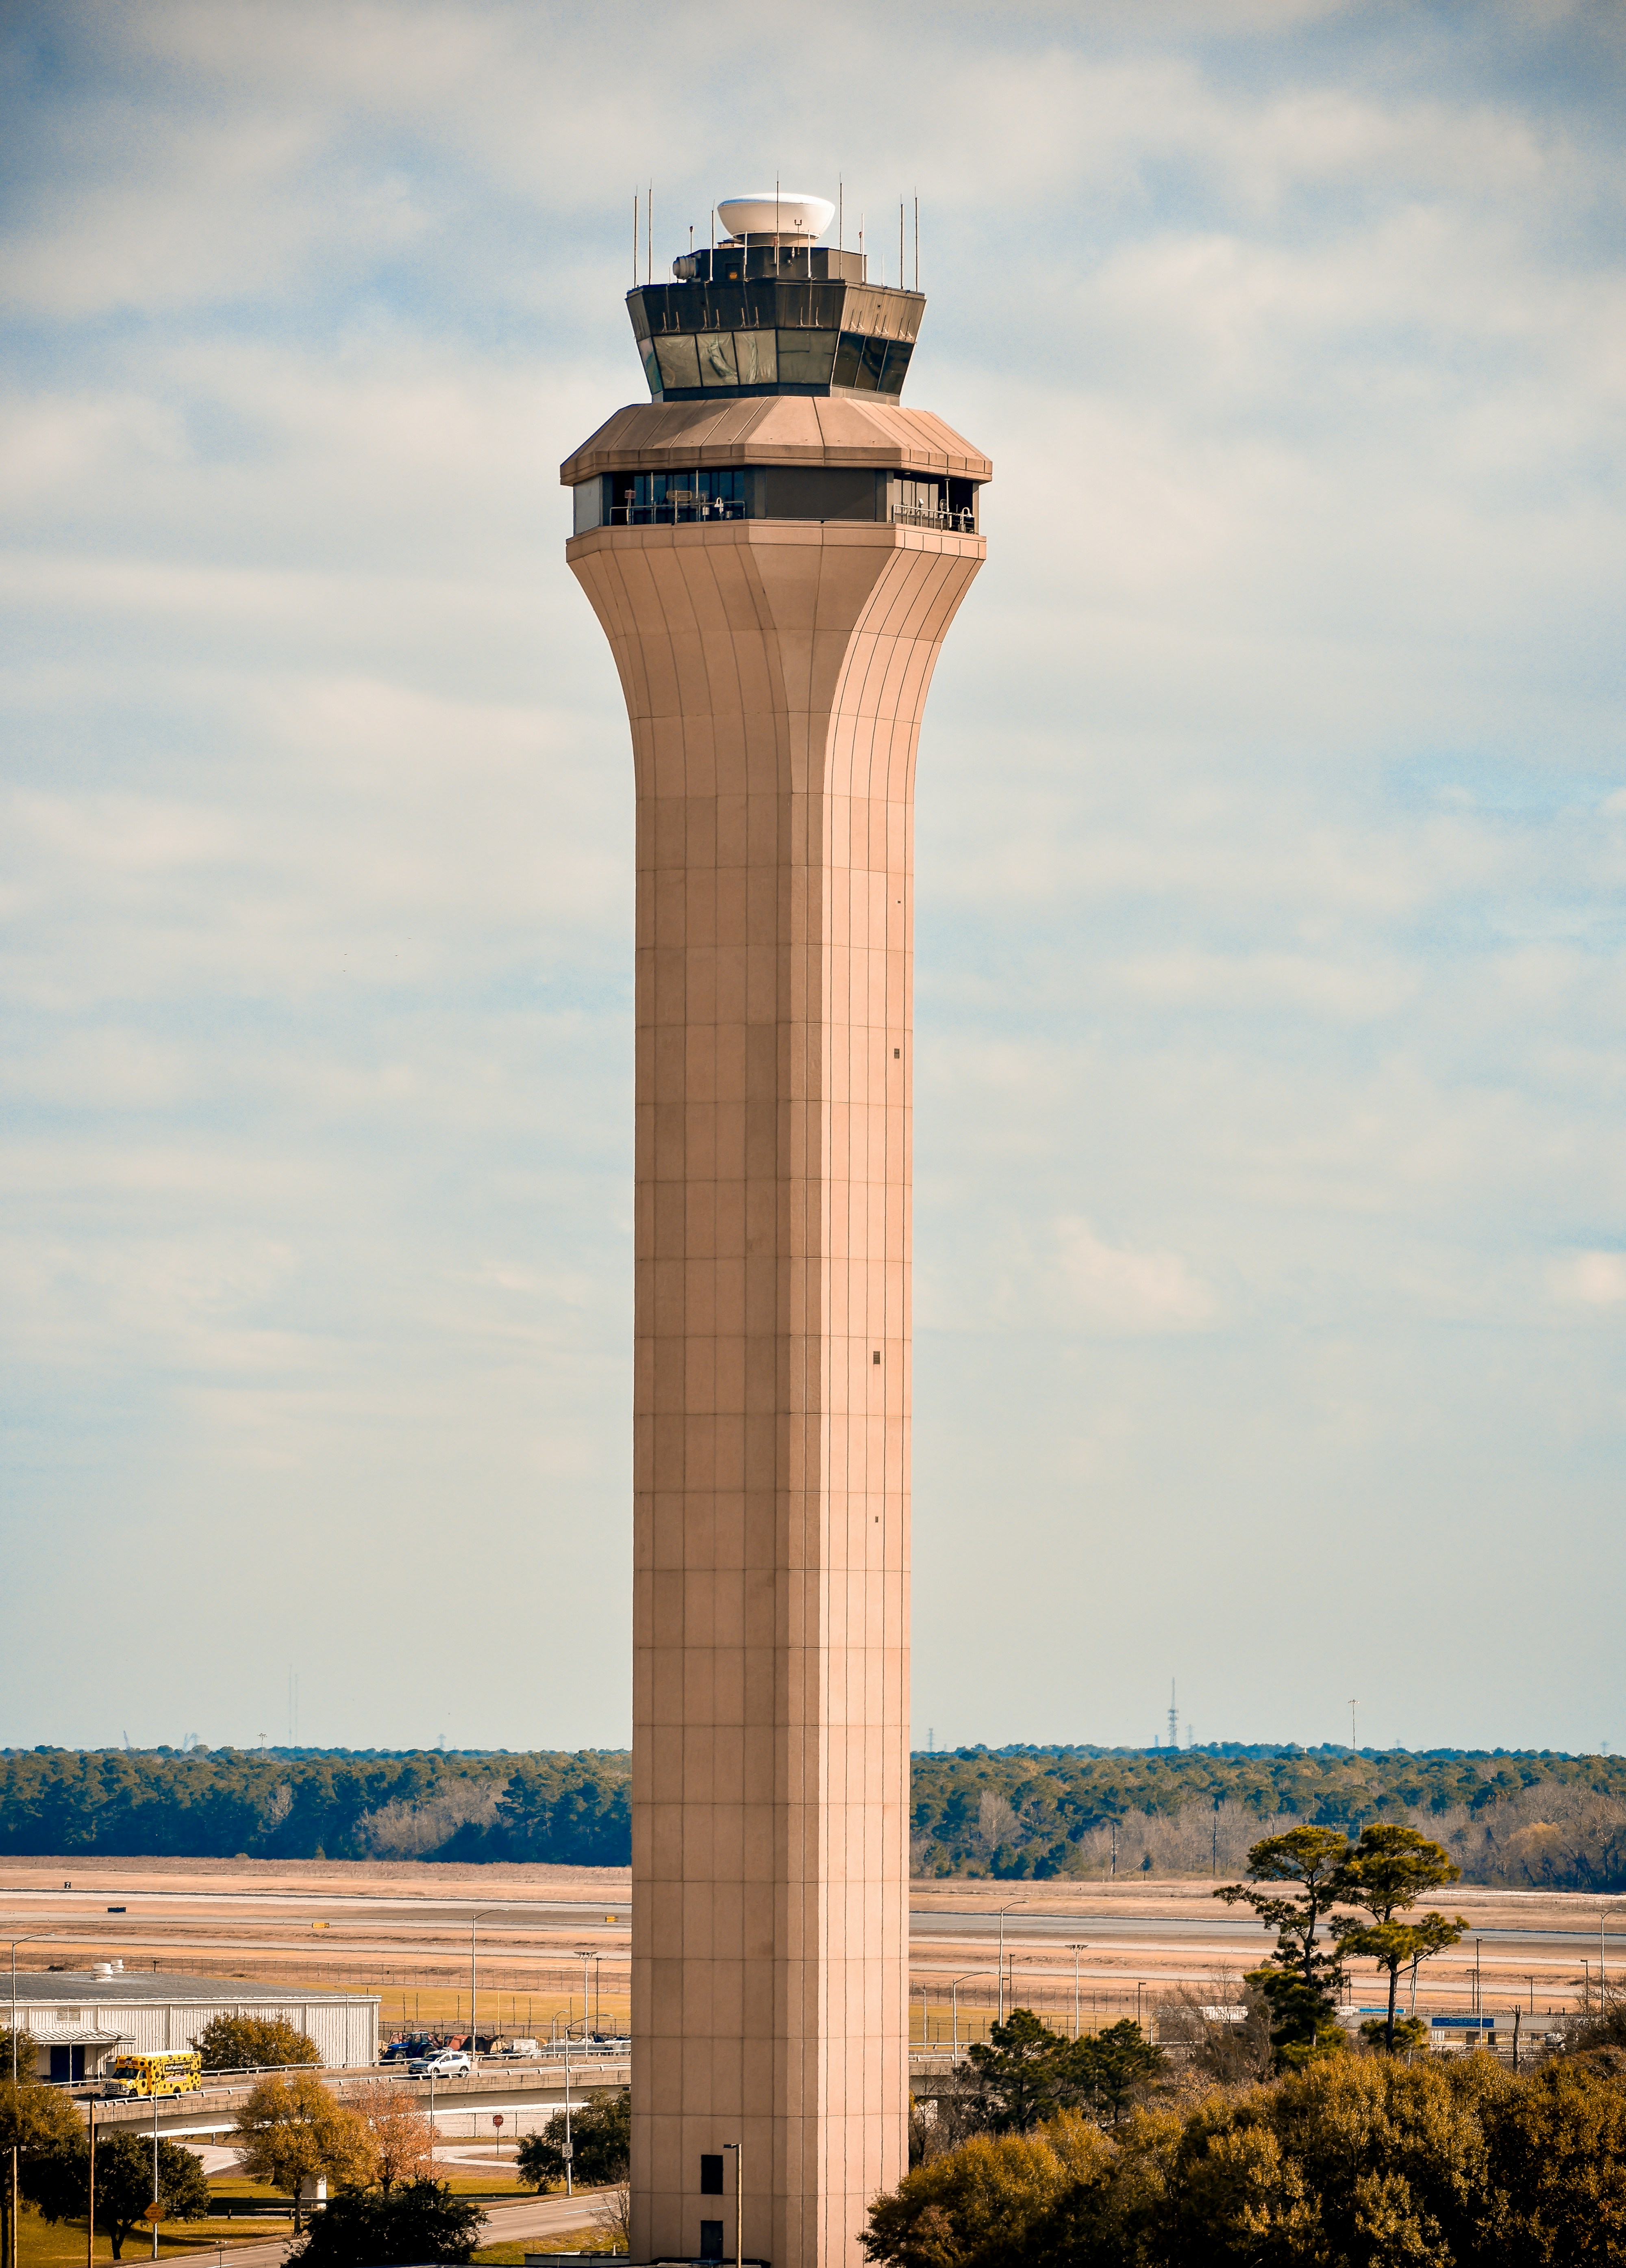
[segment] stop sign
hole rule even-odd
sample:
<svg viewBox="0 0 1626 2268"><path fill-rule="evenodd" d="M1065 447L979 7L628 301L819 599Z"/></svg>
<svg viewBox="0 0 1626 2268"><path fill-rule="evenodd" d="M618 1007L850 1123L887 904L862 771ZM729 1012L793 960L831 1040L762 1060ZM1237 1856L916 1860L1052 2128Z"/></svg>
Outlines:
<svg viewBox="0 0 1626 2268"><path fill-rule="evenodd" d="M495 2112L492 2116L492 2122L494 2128L500 2129L504 2123L503 2114Z"/></svg>

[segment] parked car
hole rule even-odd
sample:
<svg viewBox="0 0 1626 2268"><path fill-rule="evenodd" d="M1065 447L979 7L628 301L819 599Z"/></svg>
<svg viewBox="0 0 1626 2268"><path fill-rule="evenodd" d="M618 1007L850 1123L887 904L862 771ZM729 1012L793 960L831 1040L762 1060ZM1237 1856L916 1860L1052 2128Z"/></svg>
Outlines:
<svg viewBox="0 0 1626 2268"><path fill-rule="evenodd" d="M446 2048L413 2058L408 2067L409 2076L419 2078L433 2075L438 2078L471 2076L472 2064L469 2055L464 2050Z"/></svg>

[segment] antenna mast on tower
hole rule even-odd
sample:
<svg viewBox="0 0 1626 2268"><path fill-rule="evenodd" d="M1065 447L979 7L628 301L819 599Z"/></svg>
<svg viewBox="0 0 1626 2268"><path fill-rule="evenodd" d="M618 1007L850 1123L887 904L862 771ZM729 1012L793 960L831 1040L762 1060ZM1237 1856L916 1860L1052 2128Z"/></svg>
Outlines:
<svg viewBox="0 0 1626 2268"><path fill-rule="evenodd" d="M1179 1749L1178 1725L1178 1711L1176 1704L1175 1681L1171 1679L1171 1699L1168 1713L1168 1731L1170 1749Z"/></svg>

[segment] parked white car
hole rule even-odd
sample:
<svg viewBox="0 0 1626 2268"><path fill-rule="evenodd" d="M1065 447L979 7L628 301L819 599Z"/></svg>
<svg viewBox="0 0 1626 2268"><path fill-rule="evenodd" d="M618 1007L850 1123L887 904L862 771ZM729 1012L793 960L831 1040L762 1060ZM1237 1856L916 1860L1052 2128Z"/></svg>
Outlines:
<svg viewBox="0 0 1626 2268"><path fill-rule="evenodd" d="M463 2050L444 2049L412 2059L408 2067L409 2076L421 2078L433 2075L438 2078L464 2077L472 2075L472 2064L468 2053Z"/></svg>

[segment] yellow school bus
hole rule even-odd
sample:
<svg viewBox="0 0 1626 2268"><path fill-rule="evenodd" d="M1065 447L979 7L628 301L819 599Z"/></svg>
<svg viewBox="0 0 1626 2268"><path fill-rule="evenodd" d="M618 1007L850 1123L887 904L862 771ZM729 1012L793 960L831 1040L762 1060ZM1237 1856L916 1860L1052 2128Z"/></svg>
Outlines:
<svg viewBox="0 0 1626 2268"><path fill-rule="evenodd" d="M173 2095L200 2089L202 2082L202 2058L195 2051L176 2051L142 2055L121 2055L110 2065L106 2074L108 2093L126 2096L151 2096Z"/></svg>

